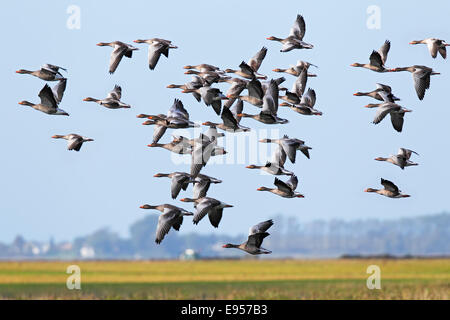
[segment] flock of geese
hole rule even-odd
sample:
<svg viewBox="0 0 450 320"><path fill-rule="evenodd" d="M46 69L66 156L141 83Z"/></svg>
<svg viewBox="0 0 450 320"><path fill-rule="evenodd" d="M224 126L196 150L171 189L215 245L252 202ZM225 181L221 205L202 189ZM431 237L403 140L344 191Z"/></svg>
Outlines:
<svg viewBox="0 0 450 320"><path fill-rule="evenodd" d="M306 87L308 78L318 76L308 71L313 64L299 60L296 65L285 69L277 68L272 71L279 73L285 73L296 77L291 90L280 85L287 79L283 78L269 79L258 71L267 53L267 48L263 47L247 62L242 61L237 69L222 69L206 63L184 66L185 74L193 76L186 84L169 84L167 88L182 89L181 93L191 94L199 102L203 102L206 107L211 107L220 118L221 122L206 121L201 124L208 127L207 131L192 139L174 134L171 142L159 143L168 129L174 130L201 126L189 119L189 114L180 99L175 99L166 114L140 114L136 116L146 120L141 124L154 126L152 143L147 146L165 149L175 153L191 155L190 172L157 173L153 176L171 179L171 198L176 199L182 190L187 190L189 184L193 184L193 196L182 198L181 202L193 202L195 213L171 204L152 205L146 204L139 208L159 210L161 214L158 220L155 242L159 245L172 228L178 231L182 225L184 216L192 216L193 223L197 224L207 215L212 226L218 228L225 208L234 207L218 199L206 196L211 184L223 183L219 179L200 173L211 157L226 154L226 150L218 144L218 138L223 137L225 132L245 132L252 129L241 124L242 118L250 118L265 124L285 124L290 121L278 116L278 107L287 107L299 114L310 116L321 116L322 112L315 109L316 95L314 90ZM285 198L304 198L303 194L297 191L298 177L285 167L286 160L295 163L298 150L309 160L311 148L302 140L285 135L278 139L262 139L260 143L272 143L277 145L272 157L264 164L250 164L247 168L261 170L276 176L287 175L289 180L274 179L275 188L261 187L257 191L266 191ZM22 101L18 103L51 115L70 115L59 107L68 81L61 72L67 69L46 63L39 70L31 71L21 69L15 72L22 74L30 74L45 81L58 81L53 89L46 83L39 93L40 103ZM430 84L431 75L439 74L428 67L419 65L390 69L385 66L391 42L386 41L380 49L371 53L368 64L355 63L351 66L365 68L378 72L393 72L408 71L412 73L417 97L422 100ZM355 96L369 96L382 102L377 104L370 104L365 107L377 109L373 123L378 124L389 114L394 130L401 132L405 113L412 111L399 106L390 86L378 84L372 92L357 92ZM222 248L237 248L251 254L267 254L272 252L261 247L264 238L270 234L266 231L273 225L272 219L258 223L250 228L247 241L240 244L225 244ZM312 49L313 45L303 41L306 28L304 18L298 14L289 34L285 39L272 36L266 39L282 43L281 52L287 52L296 49ZM170 49L178 49L170 40L153 38L145 40L140 39L133 41L138 44L148 43L148 65L151 71L155 69L162 53L168 59ZM109 73L114 74L123 57L130 58L138 48L120 41L98 43L97 46L108 46L112 48L109 64ZM131 108L129 104L121 101L122 88L117 85L102 99L87 97L82 101L93 102L110 109ZM418 165L410 160L414 151L400 147L398 154L387 158L379 157L374 160L389 162L403 168ZM94 139L72 133L64 135L53 135L53 139L66 139L68 150L79 151L84 143ZM410 197L401 193L396 184L381 178L384 189L369 188L365 190L393 198ZM424 39L410 44L427 44L433 59L439 53L445 60L447 43L438 39ZM261 109L258 113L243 113L244 102ZM212 85L225 82L231 85L225 94Z"/></svg>
<svg viewBox="0 0 450 320"><path fill-rule="evenodd" d="M407 71L411 73L413 78L414 86L418 99L423 101L426 90L430 88L430 82L431 76L440 74L429 67L421 65L416 65L404 67L390 68L386 68L385 65L391 45L390 41L387 39L378 51L373 50L369 58L369 63L364 64L360 63L353 63L351 67L359 67L382 73ZM394 129L398 132L402 132L405 114L412 111L401 106L397 103L400 99L394 95L390 86L377 82L375 90L368 92L358 92L353 95L358 96L367 96L375 99L381 101L381 103L365 105L368 108L376 108L376 111L373 123L378 124L389 115ZM378 157L374 160L389 162L403 169L409 166L416 166L419 164L409 160L413 154L418 155L415 151L404 148L399 148L397 154L386 157ZM443 40L434 38L429 38L422 40L416 40L409 43L413 45L418 44L427 44L428 49L432 57L436 59L438 51L444 60L446 57L446 47L450 45ZM403 194L395 184L388 180L381 178L382 189L368 188L364 192L373 192L391 198L406 198L411 196L407 194Z"/></svg>

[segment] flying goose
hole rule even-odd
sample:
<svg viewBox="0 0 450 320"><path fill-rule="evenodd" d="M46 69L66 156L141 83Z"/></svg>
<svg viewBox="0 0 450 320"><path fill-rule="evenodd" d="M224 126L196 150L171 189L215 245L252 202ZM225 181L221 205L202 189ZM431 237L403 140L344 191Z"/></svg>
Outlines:
<svg viewBox="0 0 450 320"><path fill-rule="evenodd" d="M139 207L145 209L154 209L162 212L158 219L158 226L157 224L155 243L160 244L164 238L166 234L168 234L171 228L175 229L178 232L183 222L183 216L193 216L193 213L185 210L181 208L168 204L164 204L155 206L146 204Z"/></svg>
<svg viewBox="0 0 450 320"><path fill-rule="evenodd" d="M434 72L432 68L420 65L415 65L407 67L400 67L389 70L393 72L407 71L411 73L414 81L414 85L416 93L419 99L419 100L423 100L426 90L430 88L430 79L431 75L438 75L441 73Z"/></svg>
<svg viewBox="0 0 450 320"><path fill-rule="evenodd" d="M297 187L298 182L298 178L294 175L292 175L288 181L284 182L277 178L275 178L274 183L277 188L273 188L261 187L256 190L259 191L267 191L275 194L282 197L287 198L305 198L303 197L305 196L300 193L295 191Z"/></svg>
<svg viewBox="0 0 450 320"><path fill-rule="evenodd" d="M143 40L142 39L134 40L135 43L145 43L149 44L148 55L148 62L150 70L154 70L156 66L161 55L162 54L168 58L169 56L169 49L175 49L179 47L173 45L171 41L163 39L157 38Z"/></svg>
<svg viewBox="0 0 450 320"><path fill-rule="evenodd" d="M230 208L234 206L225 203L216 199L208 197L204 197L196 199L188 198L184 198L179 201L186 202L194 202L195 204L196 211L193 218L193 223L198 224L200 220L202 220L204 216L208 214L209 219L212 226L218 228L219 224L221 220L224 208Z"/></svg>
<svg viewBox="0 0 450 320"><path fill-rule="evenodd" d="M298 105L292 104L290 104L286 102L281 103L280 106L284 107L288 107L292 110L300 114L305 115L314 115L321 116L322 112L313 108L316 102L316 94L314 90L310 88L308 88L307 92L301 97L300 102Z"/></svg>
<svg viewBox="0 0 450 320"><path fill-rule="evenodd" d="M357 96L369 96L377 100L387 102L393 102L398 101L401 99L393 95L391 87L387 85L379 83L376 83L376 89L372 91L368 92L357 92L352 95Z"/></svg>
<svg viewBox="0 0 450 320"><path fill-rule="evenodd" d="M158 173L153 176L156 177L166 177L171 178L171 193L172 199L175 199L178 195L180 193L181 189L186 190L188 186L189 183L194 183L195 180L191 178L191 177L188 173L182 172L174 172L169 174L163 173Z"/></svg>
<svg viewBox="0 0 450 320"><path fill-rule="evenodd" d="M304 141L294 138L290 138L286 135L279 139L272 139L268 138L260 140L259 141L263 143L275 143L282 147L289 159L292 163L295 163L296 153L297 150L300 150L308 159L310 158L309 151L311 147L306 146Z"/></svg>
<svg viewBox="0 0 450 320"><path fill-rule="evenodd" d="M411 41L409 44L415 45L416 44L426 44L430 53L432 57L432 58L436 58L438 53L442 56L443 59L446 59L446 46L450 46L450 44L445 43L445 40L443 40L435 38L427 38L427 39Z"/></svg>
<svg viewBox="0 0 450 320"><path fill-rule="evenodd" d="M303 16L299 15L298 14L295 22L291 29L288 37L283 39L272 36L265 39L269 40L281 42L283 44L282 48L279 52L286 52L290 51L294 49L312 49L314 45L304 42L303 40L305 33L306 29L306 25Z"/></svg>
<svg viewBox="0 0 450 320"><path fill-rule="evenodd" d="M389 40L386 40L383 45L382 45L378 51L373 50L369 58L370 62L369 64L354 63L350 66L355 67L360 67L368 69L377 72L390 72L391 70L385 68L385 64L387 59L389 50L391 45Z"/></svg>
<svg viewBox="0 0 450 320"><path fill-rule="evenodd" d="M263 241L266 237L270 235L267 231L273 224L273 220L267 220L256 225L250 228L248 238L248 240L238 245L234 244L226 244L221 247L226 248L236 248L244 251L248 253L253 255L264 254L268 254L272 253L272 251L262 248L261 247Z"/></svg>
<svg viewBox="0 0 450 320"><path fill-rule="evenodd" d="M16 71L16 73L23 74L30 74L43 80L48 81L56 81L63 80L67 79L59 72L59 69L66 71L68 71L66 69L61 67L50 64L44 64L39 70L31 71L23 69L20 69Z"/></svg>
<svg viewBox="0 0 450 320"><path fill-rule="evenodd" d="M70 150L80 151L81 148L84 142L87 142L94 141L94 139L89 138L81 136L82 135L75 134L71 133L73 134L63 135L53 135L52 138L55 139L63 139L67 140L67 149Z"/></svg>
<svg viewBox="0 0 450 320"><path fill-rule="evenodd" d="M375 160L380 161L384 161L389 162L400 167L402 170L406 167L411 166L416 166L419 164L409 160L412 154L413 153L417 155L419 154L414 151L409 149L401 148L398 151L397 155L390 155L388 158L380 157L375 158Z"/></svg>
<svg viewBox="0 0 450 320"><path fill-rule="evenodd" d="M90 97L83 99L83 101L92 102L94 102L106 108L111 109L131 108L131 106L121 101L120 102L122 90L120 86L119 85L115 85L112 91L108 93L107 97L104 99L98 99Z"/></svg>
<svg viewBox="0 0 450 320"><path fill-rule="evenodd" d="M29 106L39 111L52 115L62 115L69 116L69 114L63 110L57 107L62 98L66 84L66 79L59 82L52 90L46 83L39 93L39 97L41 101L38 105L27 101L26 100L19 102L20 105L24 105Z"/></svg>
<svg viewBox="0 0 450 320"><path fill-rule="evenodd" d="M131 58L132 56L133 51L138 50L138 48L120 41L114 41L109 43L101 42L96 45L99 46L109 46L113 48L113 50L110 57L109 68L109 74L113 74L117 68L123 56L128 57L126 58Z"/></svg>
<svg viewBox="0 0 450 320"><path fill-rule="evenodd" d="M375 124L379 123L389 114L391 118L391 122L394 129L399 132L402 132L404 121L404 116L406 112L413 112L411 110L404 108L397 104L390 102L385 102L381 104L369 104L364 107L368 108L372 108L376 107L377 109L373 122Z"/></svg>
<svg viewBox="0 0 450 320"><path fill-rule="evenodd" d="M398 187L392 182L388 180L381 178L381 184L382 184L384 188L382 189L378 189L368 188L363 191L367 192L371 192L375 193L391 198L403 198L410 197L410 195L402 194Z"/></svg>

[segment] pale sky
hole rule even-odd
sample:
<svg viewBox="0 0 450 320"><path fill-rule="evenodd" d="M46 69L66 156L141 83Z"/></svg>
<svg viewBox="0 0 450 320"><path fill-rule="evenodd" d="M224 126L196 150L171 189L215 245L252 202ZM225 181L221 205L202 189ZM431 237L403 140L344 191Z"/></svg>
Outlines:
<svg viewBox="0 0 450 320"><path fill-rule="evenodd" d="M246 61L265 45L269 51L259 72L275 78L281 75L270 71L275 68L285 68L301 59L318 65L320 69L310 68L319 77L310 79L307 84L317 92L316 108L323 112L323 117L306 117L280 107L279 116L291 120L287 125L269 126L244 118L241 124L251 127L260 138L258 129L275 129L284 134L305 140L312 148L310 161L298 153L296 164L287 163L286 168L295 172L299 179L298 191L305 195L305 199L286 199L255 190L261 186L273 187L273 178L245 168L246 164L209 164L201 172L223 180L222 184L212 186L208 195L233 205L232 209L226 209L219 229L215 230L206 220L194 227L187 219L180 232L245 233L251 225L279 214L298 217L300 221L337 218L348 219L409 217L440 212L450 209L448 198L450 172L447 167L450 108L448 101L449 63L441 58L432 59L425 45L410 46L409 41L432 37L450 40L449 4L437 1L400 3L391 1L301 2L296 1L260 2L227 1L222 4L209 1L151 3L147 1L25 1L5 3L0 13L4 47L0 64L3 100L0 110L0 133L3 141L1 162L0 241L10 241L19 233L30 239L45 240L52 236L57 240L68 240L106 226L125 237L131 223L152 212L139 209L139 205L171 203L193 211L192 204L179 202L179 198L192 196L191 188L173 201L170 196L170 180L152 177L158 172L189 171L189 164L174 164L168 151L148 148L154 130L135 117L140 113L165 113L175 98L181 99L194 121L221 121L210 108L178 90L164 88L171 83L182 84L190 80L181 67L188 64L210 63L223 68L237 68L242 60ZM34 77L14 73L19 68L36 70L45 62L67 67L68 85L60 107L70 113L70 117L50 116L17 104L20 100L39 101L37 95L46 82ZM423 101L417 99L410 73L381 74L348 66L354 62L367 63L371 51L380 47L386 38L392 42L386 67L395 67L424 64L443 74L434 77ZM147 65L147 45L139 45L132 59L123 59L114 75L107 74L111 47L96 47L96 43L118 40L130 43L137 38L167 38L180 48L170 51L169 60L162 56L154 72ZM406 116L403 133L394 132L388 119L376 126L371 123L375 111L362 107L376 101L367 97L353 97L353 92L374 90L376 82L391 85L402 106L414 111ZM264 39L269 36L286 37L298 13L306 19L306 42L314 44L314 49L280 53L280 44ZM416 150L421 155L414 158L420 165L403 171L394 165L373 161L375 157L393 155L400 146ZM103 98L115 84L122 85L122 100L132 105L131 109L111 110L81 100L88 96ZM380 177L393 181L412 198L392 199L362 192L367 187L379 188ZM86 143L78 153L66 150L65 141L51 139L52 135L74 132L93 138L94 142ZM381 11L381 29L368 29L366 8L377 4ZM79 30L66 28L69 5L78 5L81 11ZM245 113L256 113L260 110L246 103ZM290 88L295 78L286 74L285 85ZM160 142L168 142L173 131L169 130ZM229 84L217 86L225 92Z"/></svg>

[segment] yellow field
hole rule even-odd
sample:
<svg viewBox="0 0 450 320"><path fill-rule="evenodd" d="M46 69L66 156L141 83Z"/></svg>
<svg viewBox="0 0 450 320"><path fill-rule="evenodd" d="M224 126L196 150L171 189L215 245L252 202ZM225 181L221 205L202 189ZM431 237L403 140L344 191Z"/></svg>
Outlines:
<svg viewBox="0 0 450 320"><path fill-rule="evenodd" d="M202 261L110 261L36 262L0 262L0 298L77 299L89 298L110 299L346 299L450 299L450 260L415 260L410 260L224 260ZM81 268L81 290L67 290L66 285L67 276L66 268L73 263ZM381 290L369 290L366 286L366 281L369 275L365 271L369 265L378 265L381 270Z"/></svg>

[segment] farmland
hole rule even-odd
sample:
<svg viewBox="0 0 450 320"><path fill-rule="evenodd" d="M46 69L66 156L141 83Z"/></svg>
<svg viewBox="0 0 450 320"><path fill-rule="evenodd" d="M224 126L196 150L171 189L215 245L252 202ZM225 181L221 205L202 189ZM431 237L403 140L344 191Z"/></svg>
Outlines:
<svg viewBox="0 0 450 320"><path fill-rule="evenodd" d="M217 260L195 261L69 261L0 262L0 299L7 299L450 299L450 259L431 259L371 260L367 259L305 260L264 260ZM69 265L79 265L81 272L81 290L69 290L66 286L67 275L66 270ZM366 281L369 276L366 272L368 265L378 265L381 271L381 289L368 290Z"/></svg>

